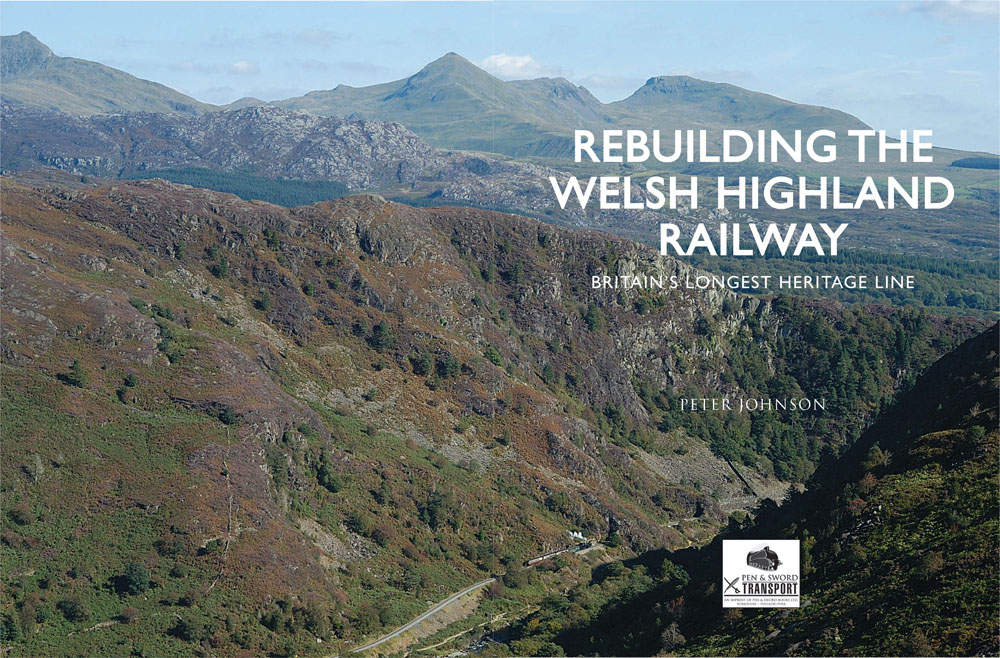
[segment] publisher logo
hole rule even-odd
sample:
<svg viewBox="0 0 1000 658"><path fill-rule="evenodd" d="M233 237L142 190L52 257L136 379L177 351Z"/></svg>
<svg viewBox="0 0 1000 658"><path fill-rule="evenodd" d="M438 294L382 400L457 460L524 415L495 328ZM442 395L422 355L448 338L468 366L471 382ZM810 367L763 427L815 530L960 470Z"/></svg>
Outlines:
<svg viewBox="0 0 1000 658"><path fill-rule="evenodd" d="M750 551L747 555L747 565L766 571L776 571L778 567L781 563L776 552L765 546L762 550Z"/></svg>
<svg viewBox="0 0 1000 658"><path fill-rule="evenodd" d="M800 548L798 540L723 540L722 596L723 607L773 608L800 607Z"/></svg>

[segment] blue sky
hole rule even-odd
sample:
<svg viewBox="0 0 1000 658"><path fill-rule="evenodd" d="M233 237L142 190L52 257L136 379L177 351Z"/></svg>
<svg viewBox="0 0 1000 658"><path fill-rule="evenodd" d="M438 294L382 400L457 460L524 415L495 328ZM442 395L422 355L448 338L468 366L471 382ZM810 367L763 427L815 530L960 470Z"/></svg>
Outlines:
<svg viewBox="0 0 1000 658"><path fill-rule="evenodd" d="M650 2L318 3L154 3L146 2L84 3L3 2L0 6L0 28L4 35L29 30L60 55L92 59L168 85L206 102L225 103L247 95L272 101L343 83L358 86L406 77L448 51L455 51L505 79L560 75L585 86L604 102L624 98L653 75L687 74L851 112L878 129L930 128L936 145L1000 152L1000 3L938 0L925 2Z"/></svg>

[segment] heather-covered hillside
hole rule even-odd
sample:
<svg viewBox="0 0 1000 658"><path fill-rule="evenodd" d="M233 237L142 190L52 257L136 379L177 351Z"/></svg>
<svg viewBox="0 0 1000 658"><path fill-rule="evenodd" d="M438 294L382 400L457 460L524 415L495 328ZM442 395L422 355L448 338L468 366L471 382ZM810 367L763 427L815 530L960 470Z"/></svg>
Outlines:
<svg viewBox="0 0 1000 658"><path fill-rule="evenodd" d="M160 655L340 652L420 613L431 602L494 574L513 574L486 598L489 614L511 614L583 576L575 570L520 573L523 559L566 544L569 529L606 542L611 558L651 549L702 544L739 512L809 476L822 454L839 452L929 364L984 324L976 319L945 319L912 311L716 293L593 291L587 286L592 272L684 274L690 268L623 239L558 228L525 218L464 208L415 209L368 195L290 209L158 181L72 187L55 181L33 185L3 180L3 377L5 450L2 620L6 638L29 655L98 655L108 650ZM712 391L744 395L807 394L828 399L827 414L769 415L765 432L736 417L692 417L677 410L677 396Z"/></svg>

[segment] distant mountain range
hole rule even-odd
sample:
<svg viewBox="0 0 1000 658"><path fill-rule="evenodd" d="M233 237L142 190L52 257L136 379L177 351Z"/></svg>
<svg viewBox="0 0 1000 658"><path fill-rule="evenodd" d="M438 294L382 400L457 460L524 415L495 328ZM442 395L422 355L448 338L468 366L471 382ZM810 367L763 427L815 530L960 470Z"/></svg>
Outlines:
<svg viewBox="0 0 1000 658"><path fill-rule="evenodd" d="M843 130L866 126L857 117L823 107L799 104L727 84L707 82L684 76L656 76L626 99L604 105L585 88L562 78L502 81L456 53L448 53L405 79L359 88L343 85L272 103L276 106L330 116L398 121L436 147L495 152L515 156L564 157L572 153L572 130L584 127L598 130L626 123L634 127L689 128L718 128L737 125L745 128L814 129L821 127ZM147 112L191 114L266 104L257 98L244 98L223 107L205 104L162 85L146 81L95 62L57 56L28 32L0 38L4 84L3 99L7 103L83 115L123 112Z"/></svg>
<svg viewBox="0 0 1000 658"><path fill-rule="evenodd" d="M595 173L595 167L571 161L572 130L583 125L597 130L607 127L711 128L717 134L723 127L834 128L841 131L865 124L835 110L797 104L736 87L681 77L656 77L623 101L603 105L585 89L560 78L502 82L453 52L405 79L364 88L340 87L270 104L248 97L225 106L206 105L166 88L92 62L58 57L28 33L2 38L3 69L2 110L4 148L0 154L0 168L5 174L51 166L86 177L115 178L159 177L181 182L216 180L223 191L255 189L251 177L333 182L420 206L463 205L527 214L552 223L598 229L649 242L657 240L659 223L666 220L687 226L712 218L711 204L696 211L600 210L598 206L558 208L548 179ZM656 173L713 178L718 175L840 175L851 189L866 175L947 175L959 192L948 212L896 209L889 218L877 210L856 212L809 210L794 214L763 209L742 217L740 221L826 221L839 214L854 227L850 246L890 251L905 243L910 253L960 259L993 257L997 186L994 171L948 165L984 155L934 148L934 164L858 164L847 157L825 166L790 163L726 165L676 162ZM924 280L923 304L985 308L986 279ZM649 170L624 165L619 173L641 176ZM251 198L281 202L260 191L245 193ZM634 196L639 196L639 178L633 181Z"/></svg>
<svg viewBox="0 0 1000 658"><path fill-rule="evenodd" d="M457 54L450 52L406 79L360 88L341 86L274 103L280 106L318 113L394 120L402 123L434 145L502 153L515 156L565 157L572 154L572 131L577 128L599 129L627 124L639 128L716 128L738 126L749 128L849 129L866 127L859 119L837 110L800 104L726 84L712 83L684 76L653 77L627 99L604 105L585 88L560 77L506 82L493 76Z"/></svg>
<svg viewBox="0 0 1000 658"><path fill-rule="evenodd" d="M154 113L135 113L79 117L57 112L4 105L4 132L10 139L0 159L4 170L22 170L43 165L108 178L128 177L147 171L177 167L195 167L229 171L245 170L273 178L338 181L356 190L378 188L392 183L413 181L417 171L445 165L441 154L398 123L324 117L272 107L254 107L189 116Z"/></svg>
<svg viewBox="0 0 1000 658"><path fill-rule="evenodd" d="M611 223L652 225L657 216L651 211L624 210L614 213L583 212L578 208L556 214L551 211L551 191L544 188L548 175L567 177L564 172L496 156L435 149L399 123L323 116L271 106L260 106L189 116L159 113L100 114L83 117L2 103L5 147L0 155L0 167L4 172L25 171L47 166L84 176L104 178L172 178L166 170L205 170L238 177L247 174L273 179L338 182L356 191L376 191L389 197L404 197L419 205L467 205L509 210L523 214L548 217L553 222L594 226ZM267 198L260 191L250 198Z"/></svg>
<svg viewBox="0 0 1000 658"><path fill-rule="evenodd" d="M141 79L119 70L94 62L74 58L57 56L29 32L24 31L16 35L0 37L0 76L3 80L2 96L4 101L21 105L84 115L133 111L196 114L213 109L211 105L203 103L161 84Z"/></svg>
<svg viewBox="0 0 1000 658"><path fill-rule="evenodd" d="M278 101L276 105L320 114L398 120L435 145L452 148L489 151L515 155L537 155L560 156L570 152L572 129L613 123L615 118L602 103L586 89L561 78L503 82L455 53L448 53L406 79L358 88L341 85L331 90L312 92L301 97Z"/></svg>

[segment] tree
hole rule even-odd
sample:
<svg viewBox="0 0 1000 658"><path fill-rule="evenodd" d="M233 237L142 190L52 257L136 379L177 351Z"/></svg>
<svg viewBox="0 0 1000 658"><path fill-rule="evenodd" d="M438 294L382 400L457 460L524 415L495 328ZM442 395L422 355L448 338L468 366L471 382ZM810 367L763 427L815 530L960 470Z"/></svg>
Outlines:
<svg viewBox="0 0 1000 658"><path fill-rule="evenodd" d="M924 632L918 627L905 642L904 651L905 655L918 656L931 656L938 655Z"/></svg>
<svg viewBox="0 0 1000 658"><path fill-rule="evenodd" d="M440 357L437 362L437 373L443 378L448 378L456 376L461 370L461 365L455 357L451 353L447 353Z"/></svg>
<svg viewBox="0 0 1000 658"><path fill-rule="evenodd" d="M933 551L924 555L921 560L918 569L918 573L924 580L933 580L943 569L945 565L944 557L942 551Z"/></svg>
<svg viewBox="0 0 1000 658"><path fill-rule="evenodd" d="M13 618L8 614L0 614L0 642L9 643L16 639L17 639L19 629Z"/></svg>
<svg viewBox="0 0 1000 658"><path fill-rule="evenodd" d="M236 415L232 407L226 405L220 412L218 417L220 421L227 425L232 425L236 423L237 419Z"/></svg>
<svg viewBox="0 0 1000 658"><path fill-rule="evenodd" d="M610 563L605 567L608 578L615 578L623 576L626 573L627 569L621 560L617 560Z"/></svg>
<svg viewBox="0 0 1000 658"><path fill-rule="evenodd" d="M525 587L530 584L530 572L526 569L518 562L512 562L508 567L507 571L503 577L503 583L506 587L515 589Z"/></svg>
<svg viewBox="0 0 1000 658"><path fill-rule="evenodd" d="M985 436L986 432L984 427L979 425L970 427L965 434L966 439L973 442L977 442L982 440Z"/></svg>
<svg viewBox="0 0 1000 658"><path fill-rule="evenodd" d="M184 552L185 546L183 537L177 534L168 531L155 543L155 547L158 553L163 556L177 556Z"/></svg>
<svg viewBox="0 0 1000 658"><path fill-rule="evenodd" d="M671 651L678 647L682 646L686 642L686 638L681 634L677 622L671 622L661 635L661 643L664 650Z"/></svg>
<svg viewBox="0 0 1000 658"><path fill-rule="evenodd" d="M302 612L304 628L317 637L323 639L329 638L330 633L330 621L327 611L323 605L316 601L310 601L305 607Z"/></svg>
<svg viewBox="0 0 1000 658"><path fill-rule="evenodd" d="M551 386L555 384L557 380L557 375L551 363L546 362L543 367L541 373L541 379L547 384Z"/></svg>
<svg viewBox="0 0 1000 658"><path fill-rule="evenodd" d="M364 537L369 537L373 534L375 527L375 522L373 518L367 514L360 512L352 512L347 520L346 526L352 531Z"/></svg>
<svg viewBox="0 0 1000 658"><path fill-rule="evenodd" d="M217 262L211 264L208 269L214 276L221 279L226 277L228 275L229 265L227 258L225 256L221 256Z"/></svg>
<svg viewBox="0 0 1000 658"><path fill-rule="evenodd" d="M603 311L594 304L590 304L584 315L584 319L589 330L595 332L603 330L606 325L606 320Z"/></svg>
<svg viewBox="0 0 1000 658"><path fill-rule="evenodd" d="M26 600L22 604L18 615L20 627L22 632L25 636L29 636L34 633L37 621L37 614L34 602Z"/></svg>
<svg viewBox="0 0 1000 658"><path fill-rule="evenodd" d="M688 573L683 567L674 563L668 559L664 559L661 565L660 572L660 576L663 582L671 582L678 590L687 585L690 580Z"/></svg>
<svg viewBox="0 0 1000 658"><path fill-rule="evenodd" d="M141 594L150 588L150 576L148 571L143 565L136 563L129 563L126 567L121 582L125 593L133 595Z"/></svg>
<svg viewBox="0 0 1000 658"><path fill-rule="evenodd" d="M877 478L870 472L867 472L858 483L858 489L861 494L867 495L874 489L878 482Z"/></svg>
<svg viewBox="0 0 1000 658"><path fill-rule="evenodd" d="M205 626L201 619L190 616L180 619L173 630L173 634L182 640L189 642L193 642L201 640L205 633Z"/></svg>
<svg viewBox="0 0 1000 658"><path fill-rule="evenodd" d="M70 367L70 371L65 377L66 382L74 386L82 388L86 386L88 381L88 377L82 365L78 359L74 359Z"/></svg>
<svg viewBox="0 0 1000 658"><path fill-rule="evenodd" d="M392 347L396 342L396 337L384 319L374 326L372 335L369 341L371 347L379 351L383 351Z"/></svg>
<svg viewBox="0 0 1000 658"><path fill-rule="evenodd" d="M428 495L427 501L419 507L419 513L421 520L429 526L433 530L437 530L441 522L441 514L444 503L442 495L438 490L434 489Z"/></svg>
<svg viewBox="0 0 1000 658"><path fill-rule="evenodd" d="M485 595L489 600L498 599L503 597L505 593L505 589L503 583L497 580L495 580L486 587Z"/></svg>
<svg viewBox="0 0 1000 658"><path fill-rule="evenodd" d="M505 274L505 278L508 284L515 286L519 285L523 277L523 266L520 262L516 262Z"/></svg>
<svg viewBox="0 0 1000 658"><path fill-rule="evenodd" d="M321 458L321 462L317 471L317 483L332 493L338 493L342 487L342 481L329 460L328 453L324 452Z"/></svg>
<svg viewBox="0 0 1000 658"><path fill-rule="evenodd" d="M276 231L265 228L263 234L268 247L273 250L276 251L280 250L281 246L280 237Z"/></svg>
<svg viewBox="0 0 1000 658"><path fill-rule="evenodd" d="M58 602L57 606L68 621L79 622L84 621L90 617L90 611L84 600L78 595L71 595Z"/></svg>
<svg viewBox="0 0 1000 658"><path fill-rule="evenodd" d="M869 451L862 463L863 468L870 470L874 468L888 463L891 455L888 453L883 451L878 444L875 444Z"/></svg>
<svg viewBox="0 0 1000 658"><path fill-rule="evenodd" d="M424 376L429 374L433 365L431 357L427 352L419 352L421 353L410 354L409 359L415 375Z"/></svg>
<svg viewBox="0 0 1000 658"><path fill-rule="evenodd" d="M488 346L484 352L484 357L494 365L500 367L503 365L503 360L501 355L497 349L493 346Z"/></svg>

